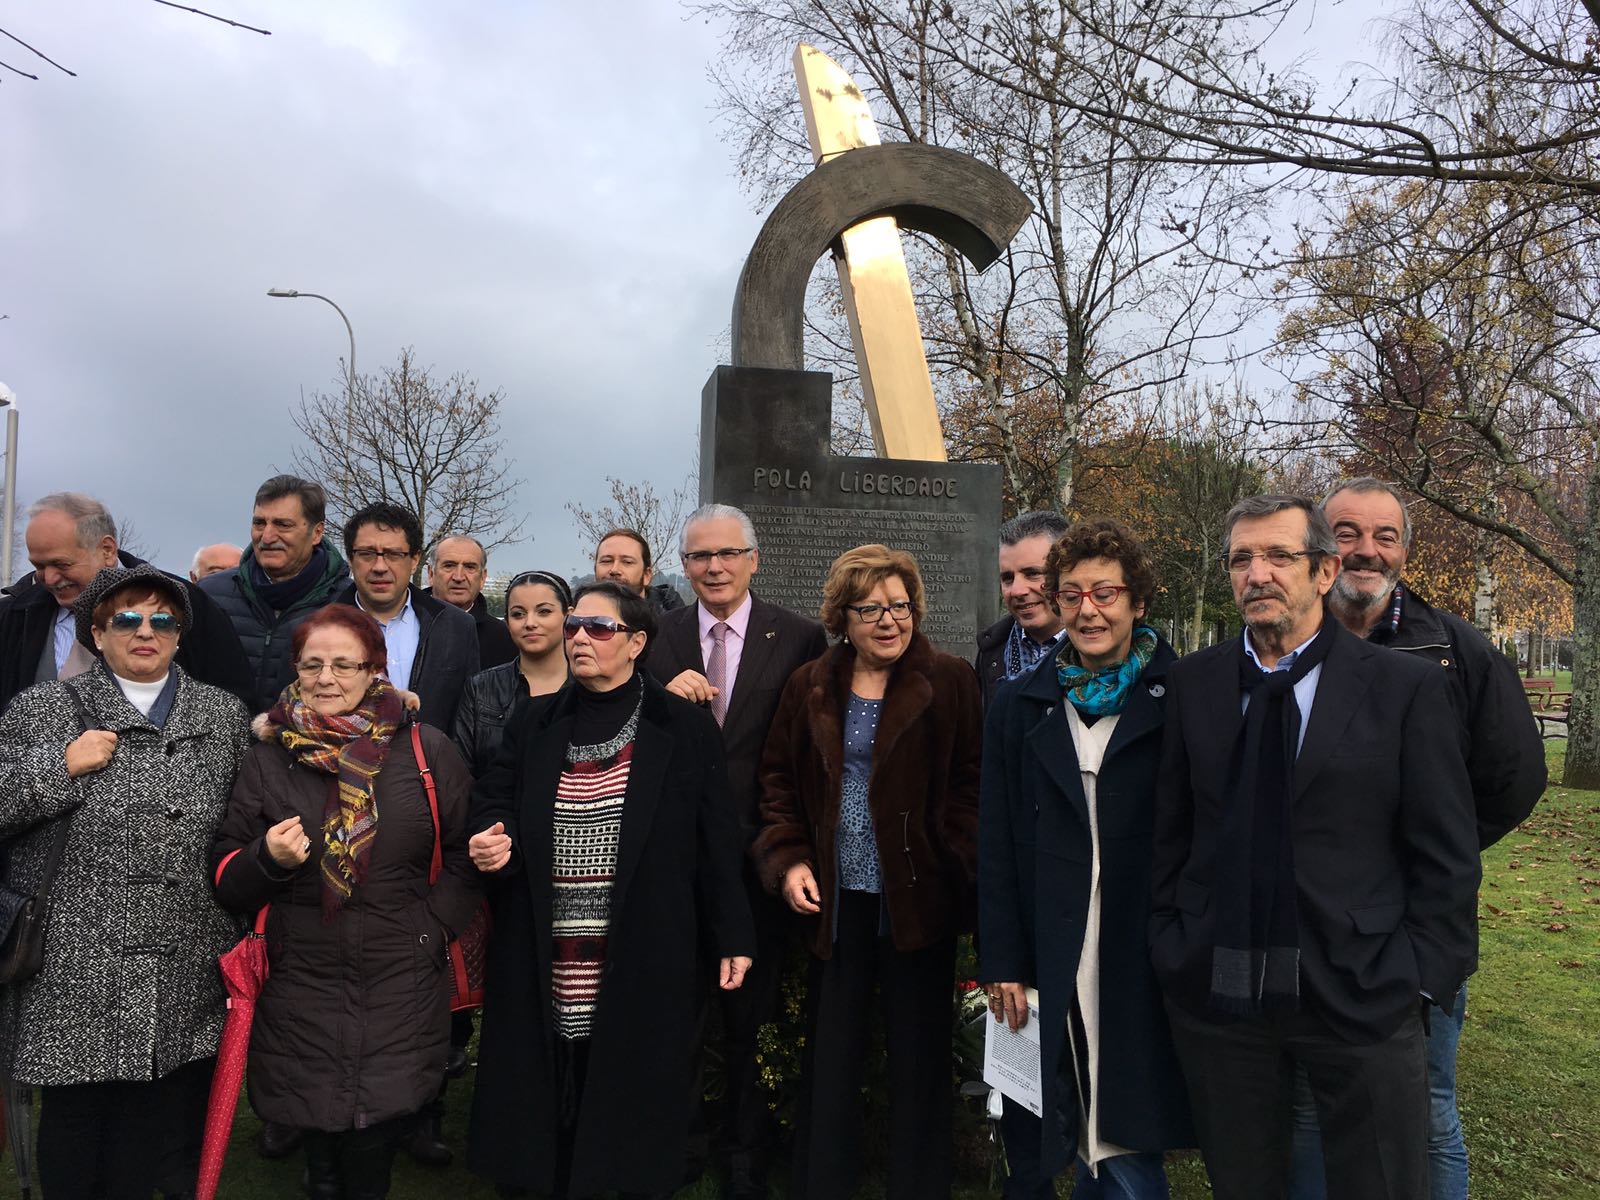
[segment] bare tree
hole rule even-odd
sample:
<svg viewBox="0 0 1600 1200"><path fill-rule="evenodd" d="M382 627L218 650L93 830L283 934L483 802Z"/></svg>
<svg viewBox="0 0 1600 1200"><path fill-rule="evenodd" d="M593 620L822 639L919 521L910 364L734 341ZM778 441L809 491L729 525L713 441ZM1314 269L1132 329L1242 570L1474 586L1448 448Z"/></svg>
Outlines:
<svg viewBox="0 0 1600 1200"><path fill-rule="evenodd" d="M997 461L1004 467L1008 497L1019 508L1070 504L1079 457L1094 408L1147 404L1156 389L1187 372L1239 325L1239 314L1226 304L1227 283L1244 268L1254 199L1226 171L1172 166L1178 140L1124 119L1160 81L1139 77L1139 55L1109 42L1084 38L1054 6L915 0L710 0L692 7L724 24L726 55L715 72L745 182L760 199L770 198L811 167L811 159L786 63L798 41L811 42L834 57L868 92L886 138L959 148L1006 171L1034 200L1035 216L1000 263L983 276L972 275L954 250L924 241L907 252L952 458ZM811 357L838 374L851 355L831 290L820 284L813 297ZM1007 61L991 56L980 74L966 60L980 54L984 37L1004 45ZM1127 32L1140 45L1169 35L1156 22L1133 28ZM1137 12L1129 0L1109 7Z"/></svg>
<svg viewBox="0 0 1600 1200"><path fill-rule="evenodd" d="M1432 184L1412 183L1353 196L1341 226L1320 255L1308 254L1289 282L1302 300L1282 326L1283 345L1305 364L1297 383L1316 420L1364 460L1444 512L1513 546L1572 588L1576 668L1564 781L1571 787L1600 787L1600 451L1600 395L1594 383L1600 364L1600 277L1592 238L1556 206L1523 204L1517 189L1475 183L1442 195Z"/></svg>
<svg viewBox="0 0 1600 1200"><path fill-rule="evenodd" d="M354 379L350 388L303 398L291 417L304 440L293 457L295 471L322 484L328 492L330 517L338 524L367 503L384 500L404 505L417 515L425 534L424 554L450 532L469 531L489 548L518 541L526 518L516 516L512 501L522 481L509 475L514 461L506 457L499 416L505 393L499 390L481 391L478 382L458 372L440 381L416 362L412 348L406 347L395 365Z"/></svg>
<svg viewBox="0 0 1600 1200"><path fill-rule="evenodd" d="M607 531L616 528L634 529L645 537L656 562L672 555L684 517L693 509L696 487L693 477L668 493L659 493L650 481L631 485L615 477L606 476L611 502L590 509L572 500L565 504L580 533L594 546Z"/></svg>

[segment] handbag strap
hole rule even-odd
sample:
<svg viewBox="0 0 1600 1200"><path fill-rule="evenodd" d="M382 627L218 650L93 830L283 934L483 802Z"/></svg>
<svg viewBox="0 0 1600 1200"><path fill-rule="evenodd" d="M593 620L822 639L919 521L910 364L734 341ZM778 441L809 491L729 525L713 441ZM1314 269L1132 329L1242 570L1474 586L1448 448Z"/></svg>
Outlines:
<svg viewBox="0 0 1600 1200"><path fill-rule="evenodd" d="M414 755L428 799L434 836L429 878L430 887L437 883L442 867L439 811L436 790L431 770L424 755L419 725L413 722L410 726Z"/></svg>
<svg viewBox="0 0 1600 1200"><path fill-rule="evenodd" d="M53 886L65 848L74 810L58 818L56 831L44 863L36 895L41 902L47 901ZM64 682L63 686L71 701L81 733L88 731L94 726L81 694L70 682Z"/></svg>

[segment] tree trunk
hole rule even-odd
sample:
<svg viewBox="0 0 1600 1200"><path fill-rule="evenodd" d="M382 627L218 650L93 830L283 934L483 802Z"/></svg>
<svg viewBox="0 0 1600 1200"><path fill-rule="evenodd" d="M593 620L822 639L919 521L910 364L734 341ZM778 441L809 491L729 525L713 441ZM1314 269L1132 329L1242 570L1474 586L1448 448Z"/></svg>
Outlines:
<svg viewBox="0 0 1600 1200"><path fill-rule="evenodd" d="M1488 532L1479 530L1475 539L1475 588L1473 598L1473 623L1492 644L1500 645L1494 629L1494 612L1496 581L1492 565L1492 555L1494 536Z"/></svg>
<svg viewBox="0 0 1600 1200"><path fill-rule="evenodd" d="M1576 547L1573 604L1574 641L1572 695L1568 724L1568 743L1562 782L1567 788L1600 789L1600 692L1600 671L1595 668L1600 659L1600 476L1597 470L1589 481L1588 509L1583 534Z"/></svg>

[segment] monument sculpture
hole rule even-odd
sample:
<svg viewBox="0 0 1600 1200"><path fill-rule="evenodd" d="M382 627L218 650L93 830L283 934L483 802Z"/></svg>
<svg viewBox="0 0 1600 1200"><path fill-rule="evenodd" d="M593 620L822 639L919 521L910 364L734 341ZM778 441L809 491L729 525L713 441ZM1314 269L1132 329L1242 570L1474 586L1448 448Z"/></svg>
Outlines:
<svg viewBox="0 0 1600 1200"><path fill-rule="evenodd" d="M816 167L778 202L754 242L738 282L732 322L732 365L717 367L702 392L700 500L736 504L750 514L761 535L759 588L766 599L799 611L815 611L828 565L839 552L865 542L881 542L914 553L923 570L929 608L923 631L942 649L966 655L997 604L991 578L1002 505L999 467L948 462L899 236L902 226L938 237L982 271L997 259L1031 212L1031 202L1003 173L967 155L921 144L881 144L863 94L836 63L812 47L800 46L794 58ZM830 453L832 375L804 369L803 321L806 286L816 261L831 250L839 273L878 457L835 456Z"/></svg>

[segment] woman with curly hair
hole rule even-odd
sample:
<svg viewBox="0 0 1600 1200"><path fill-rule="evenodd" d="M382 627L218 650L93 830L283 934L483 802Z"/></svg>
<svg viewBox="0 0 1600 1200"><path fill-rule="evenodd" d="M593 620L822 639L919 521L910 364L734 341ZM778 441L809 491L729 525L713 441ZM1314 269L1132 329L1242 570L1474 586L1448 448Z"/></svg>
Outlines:
<svg viewBox="0 0 1600 1200"><path fill-rule="evenodd" d="M1077 1157L1075 1197L1154 1200L1168 1195L1161 1151L1195 1144L1185 1090L1147 948L1155 787L1164 721L1165 675L1176 654L1144 619L1157 583L1149 553L1123 525L1107 519L1076 523L1053 546L1046 561L1047 593L1064 618L1065 636L1057 652L1000 692L990 707L984 747L979 864L980 969L994 1018L1016 1029L1028 1021L1027 989L1038 988L1045 1118L1037 1123L1043 1195L1054 1196L1052 1178Z"/></svg>

